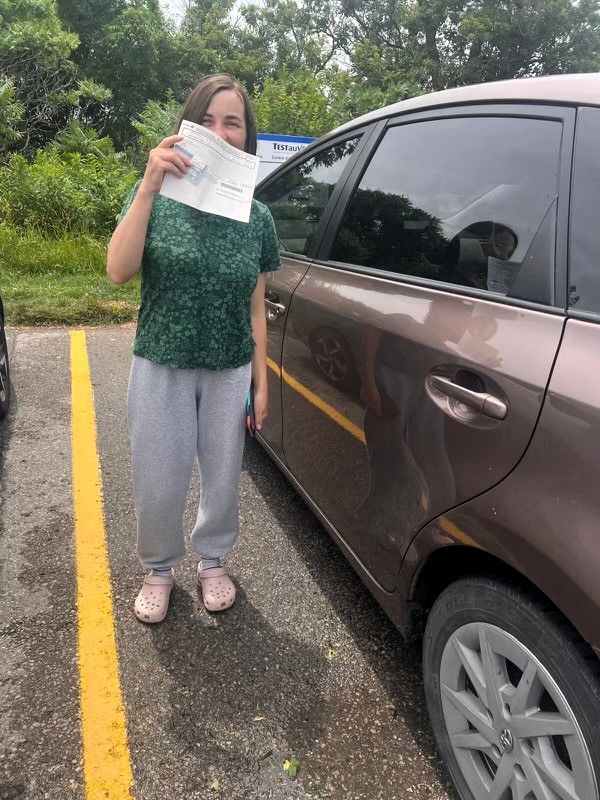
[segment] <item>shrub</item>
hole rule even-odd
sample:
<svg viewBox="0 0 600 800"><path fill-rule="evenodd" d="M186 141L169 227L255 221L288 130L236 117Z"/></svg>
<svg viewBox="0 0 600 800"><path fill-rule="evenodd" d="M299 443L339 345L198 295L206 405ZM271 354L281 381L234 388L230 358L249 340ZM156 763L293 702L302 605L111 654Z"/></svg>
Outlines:
<svg viewBox="0 0 600 800"><path fill-rule="evenodd" d="M133 119L131 123L138 133L138 148L144 159L146 159L148 150L157 146L162 139L177 132L176 125L182 106L174 98L171 90L168 90L166 102L148 101L143 111L139 114L137 119Z"/></svg>
<svg viewBox="0 0 600 800"><path fill-rule="evenodd" d="M0 219L20 229L29 228L50 237L59 237L65 234L90 234L103 238L111 234L124 199L137 177L136 171L125 163L122 155L115 153L109 140L99 140L90 133L90 146L86 153L79 137L79 152L66 147L64 141L50 145L43 150L38 150L31 162L17 154L11 156L7 166L0 168Z"/></svg>

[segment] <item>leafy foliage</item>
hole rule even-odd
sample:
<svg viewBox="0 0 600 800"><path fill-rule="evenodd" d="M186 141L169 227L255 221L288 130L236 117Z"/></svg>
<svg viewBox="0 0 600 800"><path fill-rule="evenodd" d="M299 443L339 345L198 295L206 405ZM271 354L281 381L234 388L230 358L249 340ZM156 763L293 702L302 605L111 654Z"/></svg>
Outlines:
<svg viewBox="0 0 600 800"><path fill-rule="evenodd" d="M81 130L70 140L78 143L79 150L67 146L70 139L38 151L31 162L20 154L12 154L6 167L0 168L0 217L12 226L25 229L31 228L47 236L59 237L67 232L107 236L114 228L116 217L128 192L137 177L135 171L124 163L123 157L108 149L107 142L90 134L87 147L81 147Z"/></svg>
<svg viewBox="0 0 600 800"><path fill-rule="evenodd" d="M171 135L175 132L177 122L181 109L181 104L174 99L173 93L169 91L165 102L149 101L137 119L132 120L132 125L138 133L138 145L143 154L155 146L165 137Z"/></svg>
<svg viewBox="0 0 600 800"><path fill-rule="evenodd" d="M113 145L110 137L106 137L100 138L97 132L92 128L87 128L79 121L73 119L68 128L58 133L53 144L53 148L58 153L64 154L71 153L89 154L97 156L99 158L115 156Z"/></svg>
<svg viewBox="0 0 600 800"><path fill-rule="evenodd" d="M399 0L187 0L185 15L178 30L166 18L155 0L37 0L0 0L0 72L12 81L17 103L7 129L22 136L4 135L2 143L30 154L75 119L111 135L118 148L131 144L138 122L148 103L180 103L203 74L226 70L242 80L255 98L260 125L264 131L311 134L383 104L427 91L474 82L558 72L593 71L600 68L600 0ZM148 107L147 114L158 112L160 107Z"/></svg>
<svg viewBox="0 0 600 800"><path fill-rule="evenodd" d="M328 5L340 48L350 61L354 75L385 91L389 80L418 85L422 91L436 90L469 83L559 72L572 72L598 69L600 36L599 6L597 0L547 0L469 0L343 0L329 0ZM323 0L305 0L309 7L322 8Z"/></svg>
<svg viewBox="0 0 600 800"><path fill-rule="evenodd" d="M283 770L288 773L289 778L293 780L296 778L299 766L301 762L292 755L291 758L284 761L283 766Z"/></svg>
<svg viewBox="0 0 600 800"><path fill-rule="evenodd" d="M93 71L94 77L108 87L112 94L110 114L111 120L107 128L117 145L123 146L131 141L134 132L131 127L131 118L141 112L148 100L157 100L164 97L173 76L177 76L177 60L175 52L175 40L161 12L156 12L141 4L127 7L114 21L103 27L98 36L95 48L89 59L88 68Z"/></svg>
<svg viewBox="0 0 600 800"><path fill-rule="evenodd" d="M78 42L77 36L66 31L62 27L53 0L0 0L0 74L11 80L20 111L17 128L20 135L10 143L25 152L30 153L53 137L56 131L65 125L65 121L77 114L79 97L76 91L77 82L74 65L68 58Z"/></svg>
<svg viewBox="0 0 600 800"><path fill-rule="evenodd" d="M255 94L254 103L258 129L264 132L279 134L319 136L331 127L332 118L328 109L329 102L324 90L323 81L306 70L300 70L292 74L284 67L275 79L267 77L264 82L262 91Z"/></svg>
<svg viewBox="0 0 600 800"><path fill-rule="evenodd" d="M126 0L57 0L58 13L66 29L76 33L79 39L79 44L73 55L73 60L86 69L91 54L97 46L98 39L104 26L114 22L118 16L127 6Z"/></svg>
<svg viewBox="0 0 600 800"><path fill-rule="evenodd" d="M23 134L18 129L18 125L22 118L25 110L23 104L15 100L15 94L14 85L11 80L0 78L0 149L7 148L19 141Z"/></svg>
<svg viewBox="0 0 600 800"><path fill-rule="evenodd" d="M471 83L532 75L600 70L600 0L185 0L186 12L179 28L166 18L157 0L0 0L0 166L0 219L10 223L10 230L55 239L69 233L107 238L126 193L145 163L148 150L173 130L182 101L202 76L217 71L228 72L243 82L252 96L261 132L318 136L343 122L378 107L425 92ZM382 197L379 210L384 220L389 207ZM0 227L0 248L7 229Z"/></svg>
<svg viewBox="0 0 600 800"><path fill-rule="evenodd" d="M381 81L382 85L378 86L372 84L368 79L355 76L346 71L334 70L330 74L327 80L329 87L329 111L331 120L338 124L348 121L373 110L421 94L422 90L414 83L395 81L388 77Z"/></svg>

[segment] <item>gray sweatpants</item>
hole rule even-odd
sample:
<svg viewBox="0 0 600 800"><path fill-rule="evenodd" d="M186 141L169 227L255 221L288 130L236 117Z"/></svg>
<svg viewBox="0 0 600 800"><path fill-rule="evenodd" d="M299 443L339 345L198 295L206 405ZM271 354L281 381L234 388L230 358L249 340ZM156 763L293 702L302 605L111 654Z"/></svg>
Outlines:
<svg viewBox="0 0 600 800"><path fill-rule="evenodd" d="M201 497L195 526L191 538L192 546L202 558L219 558L230 552L236 540L239 525L238 494L245 434L246 399L250 383L251 365L220 371L200 369L176 369L160 365L134 355L129 381L128 398L128 423L132 452L134 493L137 521L138 556L143 567L150 569L166 569L178 563L185 554L183 517L196 454L200 471Z"/></svg>

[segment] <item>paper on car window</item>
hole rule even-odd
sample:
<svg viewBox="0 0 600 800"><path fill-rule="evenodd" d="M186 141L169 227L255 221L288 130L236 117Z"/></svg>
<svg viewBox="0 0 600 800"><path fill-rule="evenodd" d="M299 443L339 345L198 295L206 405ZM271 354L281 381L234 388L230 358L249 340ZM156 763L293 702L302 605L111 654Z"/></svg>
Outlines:
<svg viewBox="0 0 600 800"><path fill-rule="evenodd" d="M492 292L507 295L511 288L520 265L518 262L502 260L491 256L486 260L488 261L487 282L487 289Z"/></svg>
<svg viewBox="0 0 600 800"><path fill-rule="evenodd" d="M179 135L184 137L182 141L174 145L192 159L192 166L184 177L178 177L166 172L160 194L202 211L248 223L250 217L251 203L258 173L259 157L248 154L230 145L208 129L184 119L180 127Z"/></svg>

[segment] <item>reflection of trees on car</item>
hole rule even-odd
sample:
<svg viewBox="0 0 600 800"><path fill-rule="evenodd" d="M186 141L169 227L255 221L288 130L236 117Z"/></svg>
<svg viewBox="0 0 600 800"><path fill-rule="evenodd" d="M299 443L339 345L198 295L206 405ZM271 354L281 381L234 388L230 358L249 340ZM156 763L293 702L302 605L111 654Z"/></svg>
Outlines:
<svg viewBox="0 0 600 800"><path fill-rule="evenodd" d="M356 146L357 139L351 139L328 148L307 161L300 164L286 173L277 181L266 187L261 193L261 201L267 204L275 217L278 212L280 218L300 218L295 215L295 209L300 210L302 202L323 197L327 199L332 188L330 180L316 181L314 171L331 167L351 155ZM289 203L297 205L287 209Z"/></svg>
<svg viewBox="0 0 600 800"><path fill-rule="evenodd" d="M440 220L414 205L406 197L376 190L359 189L354 197L334 246L331 257L335 260L428 277L429 268L444 263L447 241L442 231Z"/></svg>
<svg viewBox="0 0 600 800"><path fill-rule="evenodd" d="M273 216L282 249L292 252L306 254L310 246L314 232L333 191L341 176L347 162L355 147L359 136L334 145L283 173L280 178L269 184L261 192L261 200L267 204Z"/></svg>
<svg viewBox="0 0 600 800"><path fill-rule="evenodd" d="M358 140L357 138L353 138L330 147L320 153L303 166L311 165L307 172L313 171L317 167L329 167L351 155L355 148Z"/></svg>
<svg viewBox="0 0 600 800"><path fill-rule="evenodd" d="M282 202L269 204L270 209L273 216L276 221L283 220L300 220L317 222L320 218L322 213L322 208L320 204L315 204L314 199L314 195L318 193L320 187L313 182L310 186L300 187L295 193L289 192L282 200ZM323 191L327 191L328 188L326 184L321 184ZM304 194L300 193L304 190Z"/></svg>
<svg viewBox="0 0 600 800"><path fill-rule="evenodd" d="M321 218L324 209L328 201L331 188L330 184L313 180L308 176L298 175L297 171L291 171L290 176L290 182L283 195L277 201L268 204L275 223L277 233L281 247L292 252L307 253L315 230Z"/></svg>

